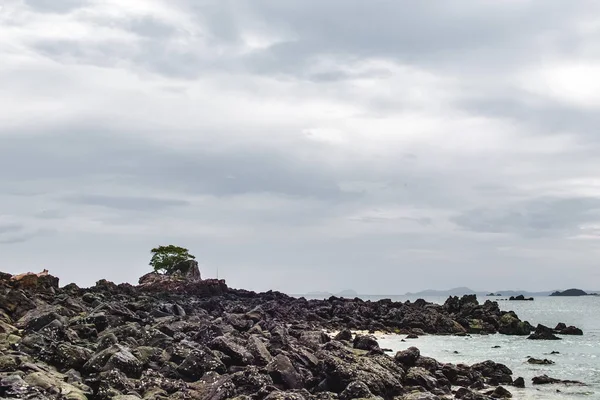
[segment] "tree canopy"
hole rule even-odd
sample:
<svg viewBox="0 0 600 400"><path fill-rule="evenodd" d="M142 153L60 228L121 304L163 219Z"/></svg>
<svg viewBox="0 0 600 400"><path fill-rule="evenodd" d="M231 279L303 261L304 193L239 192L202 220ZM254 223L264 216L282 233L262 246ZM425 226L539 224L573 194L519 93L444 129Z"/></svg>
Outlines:
<svg viewBox="0 0 600 400"><path fill-rule="evenodd" d="M174 272L176 266L182 262L195 259L195 256L189 254L189 250L185 248L173 245L166 246L161 246L151 249L152 257L149 265L153 267L154 271L158 273L170 273Z"/></svg>

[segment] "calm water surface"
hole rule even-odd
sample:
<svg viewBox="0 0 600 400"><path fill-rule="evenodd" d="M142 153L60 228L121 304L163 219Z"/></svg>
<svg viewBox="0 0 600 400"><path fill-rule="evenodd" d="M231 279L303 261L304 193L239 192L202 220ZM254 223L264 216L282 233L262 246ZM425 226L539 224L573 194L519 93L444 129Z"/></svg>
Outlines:
<svg viewBox="0 0 600 400"><path fill-rule="evenodd" d="M528 388L524 389L509 388L516 399L600 399L600 297L541 297L531 301L516 302L497 300L502 310L514 310L520 318L534 324L540 323L553 327L559 322L580 327L584 332L584 336L563 336L561 341L537 341L515 336L495 335L464 337L430 335L414 340L401 341L402 337L392 335L379 337L380 346L396 351L405 349L411 346L417 346L423 355L432 357L441 362L472 364L490 359L504 364L513 370L514 378L521 376L525 378ZM531 377L544 374L557 378L582 381L589 386L567 386L563 385L531 386ZM537 358L547 358L555 361L555 365L531 365L525 362L529 356ZM443 303L447 298L424 298L430 302ZM551 351L557 351L561 354L550 355ZM397 300L410 299L397 297ZM479 298L481 302L488 298Z"/></svg>
<svg viewBox="0 0 600 400"><path fill-rule="evenodd" d="M513 378L521 376L525 378L527 389L509 388L515 399L600 399L600 295L586 297L538 297L533 301L504 301L502 297L479 297L480 303L488 299L498 301L502 310L514 310L522 320L527 320L534 326L539 323L552 327L561 322L581 328L584 332L584 336L563 336L561 341L543 341L529 340L524 337L501 335L474 335L470 337L440 336L430 335L414 340L401 341L404 336L388 335L378 337L381 347L391 349L395 352L413 346L419 347L422 355L432 357L441 362L472 364L490 359L507 365L514 373ZM555 378L582 381L588 386L545 385L541 386L531 386L531 377L546 374ZM415 296L360 296L365 300L378 300L382 298L390 298L395 301L417 300ZM555 365L531 365L526 362L528 357L545 358L555 361ZM443 304L448 297L421 297L430 302ZM561 354L550 355L551 351L557 351Z"/></svg>

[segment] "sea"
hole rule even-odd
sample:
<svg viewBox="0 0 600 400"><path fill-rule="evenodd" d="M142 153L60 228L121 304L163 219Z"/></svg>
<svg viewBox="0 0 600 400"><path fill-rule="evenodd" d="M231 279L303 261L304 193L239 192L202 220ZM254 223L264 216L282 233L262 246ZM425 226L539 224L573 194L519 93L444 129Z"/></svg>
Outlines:
<svg viewBox="0 0 600 400"><path fill-rule="evenodd" d="M514 310L521 320L529 321L534 326L540 323L553 328L559 322L580 327L584 332L584 336L561 336L563 340L530 340L525 337L498 334L488 335L474 335L465 337L429 335L403 341L405 335L376 335L381 347L393 350L392 354L412 346L418 347L422 355L431 357L443 363L461 363L471 365L488 359L507 365L513 372L513 378L524 377L526 384L525 390L507 386L515 399L600 399L600 296L568 297L537 297L532 301L510 301L502 297L483 297L478 299L481 303L489 299L497 301L502 310ZM551 385L532 385L532 378L543 374L563 380L574 380L583 382L586 386L557 384ZM417 300L416 296L359 296L365 300L375 301L384 298L390 298L395 301ZM533 365L526 363L529 357L552 360L556 363L552 365ZM429 302L443 304L448 297L420 297Z"/></svg>

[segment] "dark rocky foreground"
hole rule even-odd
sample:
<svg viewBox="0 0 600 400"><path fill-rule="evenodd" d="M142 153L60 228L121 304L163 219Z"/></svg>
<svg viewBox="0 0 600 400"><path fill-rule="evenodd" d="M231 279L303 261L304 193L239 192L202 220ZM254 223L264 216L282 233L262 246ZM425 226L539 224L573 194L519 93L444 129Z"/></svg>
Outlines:
<svg viewBox="0 0 600 400"><path fill-rule="evenodd" d="M500 385L523 385L522 379L513 380L511 369L489 360L472 366L443 364L424 356L414 347L392 356L385 354L373 337L356 331L377 331L415 335L432 334L453 334L457 335L499 333L513 335L528 335L535 329L511 312L500 311L497 302L479 304L475 296L451 297L443 306L420 301L403 303L384 300L373 302L333 297L327 300L296 299L277 292L258 293L227 288L225 281L190 279L185 276L144 275L137 286L100 281L92 288L82 289L73 284L59 288L58 279L50 275L15 280L8 274L0 274L0 397L36 399L141 399L264 399L268 400L351 399L405 399L409 400L506 398L511 393Z"/></svg>

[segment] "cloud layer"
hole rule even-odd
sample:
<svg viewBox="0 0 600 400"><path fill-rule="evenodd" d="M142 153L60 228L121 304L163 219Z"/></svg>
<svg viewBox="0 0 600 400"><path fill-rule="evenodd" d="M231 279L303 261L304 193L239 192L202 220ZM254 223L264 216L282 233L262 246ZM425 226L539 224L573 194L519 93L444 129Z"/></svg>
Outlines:
<svg viewBox="0 0 600 400"><path fill-rule="evenodd" d="M433 6L427 2L373 2L332 0L318 4L299 1L182 1L6 0L0 8L0 183L0 251L3 269L13 273L46 268L66 281L89 285L101 278L133 282L148 269L149 250L159 244L181 244L196 254L205 276L215 276L217 270L233 286L262 290L272 288L293 293L352 288L363 293L396 294L427 288L470 286L476 289L600 287L597 265L600 231L600 142L598 134L600 101L600 25L595 17L600 7L595 1L570 2L542 0L485 3L468 0Z"/></svg>

